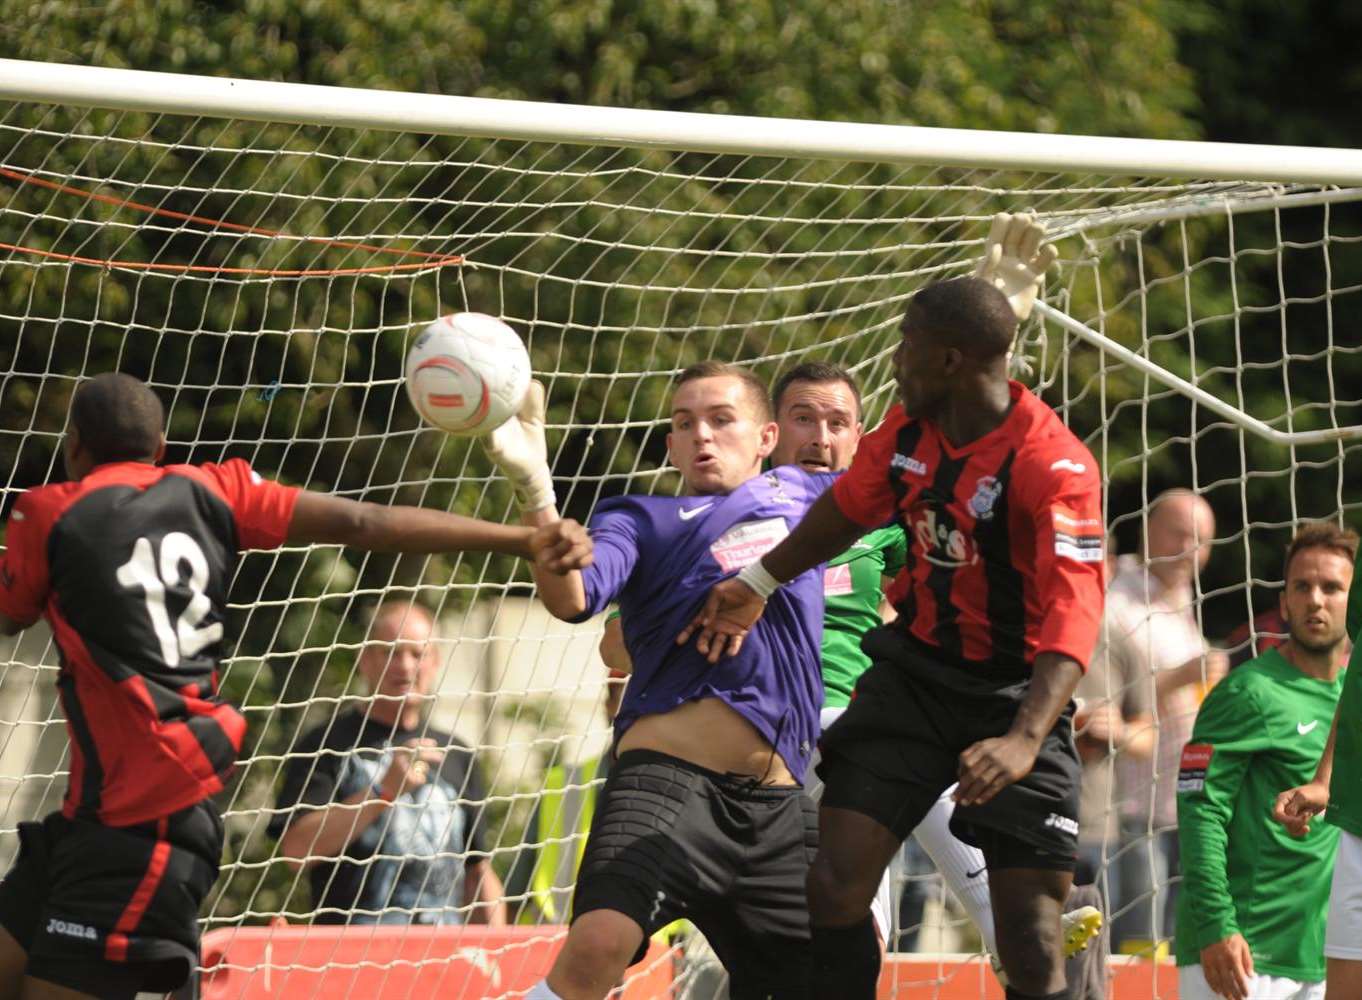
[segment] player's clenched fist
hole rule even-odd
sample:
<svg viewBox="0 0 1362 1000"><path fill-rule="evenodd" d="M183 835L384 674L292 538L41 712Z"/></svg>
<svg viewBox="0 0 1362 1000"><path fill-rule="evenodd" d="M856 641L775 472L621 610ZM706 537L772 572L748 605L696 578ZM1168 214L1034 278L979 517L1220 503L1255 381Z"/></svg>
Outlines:
<svg viewBox="0 0 1362 1000"><path fill-rule="evenodd" d="M1309 833L1311 820L1324 812L1329 802L1329 789L1327 783L1315 781L1280 793L1274 803L1273 818L1285 826L1290 834L1297 837L1302 837Z"/></svg>
<svg viewBox="0 0 1362 1000"><path fill-rule="evenodd" d="M536 565L550 572L562 575L591 565L593 558L592 542L585 528L575 520L564 519L535 528L529 539L529 555Z"/></svg>

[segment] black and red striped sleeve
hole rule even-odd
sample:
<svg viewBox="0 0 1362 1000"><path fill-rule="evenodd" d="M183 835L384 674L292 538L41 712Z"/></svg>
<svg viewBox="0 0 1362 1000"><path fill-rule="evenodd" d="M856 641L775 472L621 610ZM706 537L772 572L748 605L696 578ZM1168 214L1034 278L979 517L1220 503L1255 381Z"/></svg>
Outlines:
<svg viewBox="0 0 1362 1000"><path fill-rule="evenodd" d="M41 491L30 491L19 497L11 513L6 530L4 555L0 559L0 612L17 624L25 627L34 623L41 616L49 594L50 582L46 551L52 517Z"/></svg>
<svg viewBox="0 0 1362 1000"><path fill-rule="evenodd" d="M286 539L300 489L286 486L263 478L243 459L232 459L219 465L207 464L199 467L217 482L233 513L236 524L240 549L270 549L280 547Z"/></svg>
<svg viewBox="0 0 1362 1000"><path fill-rule="evenodd" d="M880 425L861 439L851 466L832 487L833 498L841 512L849 519L866 528L883 526L896 512L896 499L893 488L893 477L902 474L893 468L898 432L906 421L902 408L896 405Z"/></svg>
<svg viewBox="0 0 1362 1000"><path fill-rule="evenodd" d="M1086 670L1098 638L1104 603L1104 556L1105 528L1102 516L1101 481L1094 458L1075 440L1062 447L1034 452L1020 481L1024 483L1023 498L1035 532L1035 581L1038 603L1044 610L1035 653L1055 653L1072 658Z"/></svg>

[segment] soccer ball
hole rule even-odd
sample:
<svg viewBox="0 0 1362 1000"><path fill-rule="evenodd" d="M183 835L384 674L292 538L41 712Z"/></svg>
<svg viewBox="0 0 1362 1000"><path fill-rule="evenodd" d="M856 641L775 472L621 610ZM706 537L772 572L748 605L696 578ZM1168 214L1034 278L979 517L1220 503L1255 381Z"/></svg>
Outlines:
<svg viewBox="0 0 1362 1000"><path fill-rule="evenodd" d="M406 390L415 409L428 424L455 436L478 436L489 433L510 419L520 407L532 377L529 355L519 336L501 320L481 313L465 312L444 316L427 326L411 345L406 362Z"/></svg>

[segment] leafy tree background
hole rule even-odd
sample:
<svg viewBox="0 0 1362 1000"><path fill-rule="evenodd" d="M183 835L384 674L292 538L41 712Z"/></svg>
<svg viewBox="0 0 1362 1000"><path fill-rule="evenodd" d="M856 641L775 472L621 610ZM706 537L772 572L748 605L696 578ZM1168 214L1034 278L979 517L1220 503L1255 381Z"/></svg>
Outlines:
<svg viewBox="0 0 1362 1000"><path fill-rule="evenodd" d="M568 512L583 519L600 494L666 485L636 473L662 461L659 418L672 371L700 357L767 358L762 375L809 353L855 363L880 390L907 271L959 274L975 251L932 248L984 235L956 221L920 222L941 207L910 184L968 182L971 174L860 163L789 163L689 153L572 148L480 140L16 105L0 110L0 152L14 170L61 172L73 185L156 206L149 214L0 176L0 242L78 256L205 268L191 281L167 272L84 266L13 253L0 260L0 459L12 491L49 480L76 376L117 367L153 381L169 404L172 461L242 456L284 480L380 501L418 503L494 518L510 516L509 497L476 448L419 431L399 382L410 327L454 306L504 313L526 331L537 369L551 382L557 472ZM1356 146L1359 73L1346 49L1362 15L1343 4L1088 0L884 3L537 0L334 4L310 0L112 2L102 6L0 0L0 41L13 58L392 90L568 102L690 111L971 128ZM1049 334L1046 379L1070 371L1068 418L1101 450L1111 480L1109 506L1122 549L1134 549L1145 499L1196 474L1230 533L1203 580L1208 633L1224 634L1272 594L1243 582L1275 580L1274 556L1295 518L1357 508L1339 484L1357 481L1357 446L1282 451L1222 430L1179 398L1155 394L1129 372L1108 372L1105 402L1092 390L1101 359ZM229 799L243 813L264 803L292 734L326 715L350 679L365 604L390 586L410 587L447 611L469 604L484 580L527 582L515 565L493 558L401 559L325 550L247 556L236 582L238 653L225 689L251 713L251 759ZM1320 296L1326 255L1335 291L1362 285L1362 261L1345 240L1296 252L1243 254L1190 276L1203 323L1192 340L1171 334L1153 346L1157 360L1259 414L1301 428L1359 421L1357 405L1320 409L1332 389L1346 400L1362 374L1350 292L1334 294L1332 313L1310 301L1260 313L1232 307ZM1228 245L1223 222L1151 227L1097 284L1076 267L1065 293L1076 315L1097 315L1097 289L1119 297L1142 266L1155 291L1109 317L1112 336L1136 344L1141 329L1177 331L1185 324L1184 298L1182 253L1215 255ZM215 914L252 916L302 906L291 872L270 860L259 822L235 822L228 855L247 862L221 884ZM1322 209L1239 217L1232 232L1236 249L1319 242ZM427 260L463 253L471 265L305 280L207 274L214 268L343 269ZM390 234L383 250L210 231L164 215L168 211L340 241L356 233ZM952 217L1025 207L984 191L949 206ZM1329 232L1355 238L1362 218L1348 204L1331 209ZM774 219L761 227L731 222L730 210ZM1034 207L1060 211L1079 203L1054 194ZM611 208L637 200L667 211L629 213ZM1282 353L1300 355L1283 383ZM655 248L631 254L606 243ZM147 180L175 177L174 191Z"/></svg>

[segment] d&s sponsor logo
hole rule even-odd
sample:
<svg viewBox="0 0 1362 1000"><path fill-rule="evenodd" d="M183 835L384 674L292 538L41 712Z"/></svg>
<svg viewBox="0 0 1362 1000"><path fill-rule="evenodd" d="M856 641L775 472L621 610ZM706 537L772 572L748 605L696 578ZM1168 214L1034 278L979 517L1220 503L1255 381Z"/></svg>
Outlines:
<svg viewBox="0 0 1362 1000"><path fill-rule="evenodd" d="M944 523L935 509L927 508L920 513L912 511L907 515L909 530L921 549L924 558L931 564L947 568L959 568L971 565L978 561L978 550L972 537Z"/></svg>

